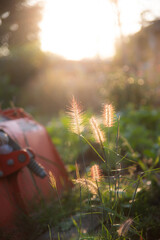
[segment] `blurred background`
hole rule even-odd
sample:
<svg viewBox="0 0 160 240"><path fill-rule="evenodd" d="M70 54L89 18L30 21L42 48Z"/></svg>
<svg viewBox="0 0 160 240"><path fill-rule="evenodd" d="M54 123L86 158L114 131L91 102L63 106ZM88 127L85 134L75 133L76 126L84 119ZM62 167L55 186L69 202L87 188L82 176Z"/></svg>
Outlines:
<svg viewBox="0 0 160 240"><path fill-rule="evenodd" d="M73 94L87 108L96 111L100 109L103 103L109 102L113 103L118 111L125 110L129 105L138 110L141 106L149 106L154 109L160 106L160 0L45 0L41 1L37 0L0 0L0 102L2 108L9 107L11 103L24 108L35 116L40 117L45 116L49 117L54 115L57 116L60 112L65 110Z"/></svg>

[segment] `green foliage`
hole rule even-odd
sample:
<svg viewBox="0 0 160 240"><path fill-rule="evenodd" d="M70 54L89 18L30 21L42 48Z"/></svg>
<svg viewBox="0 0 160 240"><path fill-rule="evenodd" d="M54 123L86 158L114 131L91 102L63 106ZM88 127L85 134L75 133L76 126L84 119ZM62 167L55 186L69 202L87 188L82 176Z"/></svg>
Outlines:
<svg viewBox="0 0 160 240"><path fill-rule="evenodd" d="M14 100L14 97L17 91L17 87L14 85L10 83L10 79L9 76L5 75L1 75L3 76L0 76L0 104L4 106L2 107L6 107L10 105L10 101Z"/></svg>
<svg viewBox="0 0 160 240"><path fill-rule="evenodd" d="M138 152L140 157L155 158L159 155L159 145L158 141L160 133L160 127L159 123L160 115L160 111L158 110L154 110L150 108L142 108L138 110L130 109L129 109L121 113L121 118L120 129L122 136L124 136L134 150L134 152ZM126 149L131 153L130 149L128 148L126 143L122 140L122 148Z"/></svg>
<svg viewBox="0 0 160 240"><path fill-rule="evenodd" d="M147 236L148 239L159 239L160 235L159 228L160 230L160 214L159 216L160 208L159 200L160 192L160 187L156 185L153 185L147 189L144 188L144 189L137 194L137 198L134 206L133 209L137 214L136 223L137 229L143 229L143 232L145 237Z"/></svg>
<svg viewBox="0 0 160 240"><path fill-rule="evenodd" d="M87 199L87 195L85 196L86 200L80 200L84 205L77 211L81 213L81 209L86 213L96 213L100 214L99 218L102 226L102 231L98 228L98 233L89 235L81 232L79 224L75 218L74 222L82 239L121 239L131 239L136 240L141 236L145 239L147 233L151 240L154 236L158 236L159 222L160 217L159 214L159 174L158 176L159 168L159 159L157 156L159 152L160 143L159 139L160 125L159 127L160 111L147 108L142 108L138 110L134 110L133 108L128 109L121 113L120 128L121 152L127 154L126 156L117 155L115 145L118 125L116 122L115 127L111 128L108 136L108 129L106 132L106 137L110 141L103 145L108 158L108 165L109 163L111 172L114 177L111 181L112 191L108 191L108 186L106 190L108 183L107 176L104 176L98 184L99 192L96 197L91 198L89 202ZM69 122L68 118L62 116L59 121L53 119L49 125L48 130L52 136L52 140L56 143L60 153L64 154L65 163L71 165L77 158L80 153L79 142L78 136L73 134L68 131L69 127ZM133 225L125 237L118 237L117 232L117 228L130 216L133 220ZM127 172L128 168L127 165L124 165L125 169L122 168L121 172L124 176L120 176L116 171L117 167L117 162L121 162L122 166L125 161L131 164L136 163L137 169L134 170L135 177ZM85 143L93 144L93 139L87 127L82 138ZM101 167L103 167L103 174L107 175L106 164L101 163ZM97 156L102 154L97 147L91 147L92 151L98 152ZM66 147L65 140L70 141L67 151L63 151ZM144 158L148 159L153 158L149 163L144 161ZM119 183L118 187L116 187L115 180L116 178ZM151 218L155 217L153 224L150 224ZM66 225L67 226L71 224L69 220ZM140 175L139 169L144 173ZM74 148L71 157L70 152ZM63 144L63 148L61 148L60 144ZM53 131L56 135L56 139L54 136ZM120 145L118 149L120 150Z"/></svg>
<svg viewBox="0 0 160 240"><path fill-rule="evenodd" d="M0 45L2 46L6 46L10 49L14 48L16 46L23 45L27 43L38 39L38 36L39 28L38 24L41 19L41 8L39 4L33 5L29 5L27 0L16 0L12 1L8 0L1 0L0 5L0 16L1 14L2 23L0 27Z"/></svg>
<svg viewBox="0 0 160 240"><path fill-rule="evenodd" d="M116 108L116 110L122 110L126 108L129 104L133 105L135 108L139 108L141 106L148 104L153 104L155 96L155 92L154 95L151 89L148 81L147 83L145 76L141 77L137 77L139 76L127 66L124 66L124 68L121 68L115 65L114 65L106 75L106 79L103 84L103 87L104 91L102 91L102 95L106 102L106 97L108 101L108 102L112 102Z"/></svg>
<svg viewBox="0 0 160 240"><path fill-rule="evenodd" d="M11 55L6 57L1 57L0 60L0 101L3 102L3 107L9 107L9 102L14 100L15 104L20 103L19 105L21 106L25 104L27 96L26 86L30 83L29 79L35 75L37 71L39 71L40 68L42 64L44 57L43 55L37 47L35 43L33 43L23 46L24 47L15 48Z"/></svg>
<svg viewBox="0 0 160 240"><path fill-rule="evenodd" d="M75 134L71 134L69 130L69 118L64 115L57 120L57 118L53 118L47 127L47 130L50 135L53 142L56 146L64 162L68 164L74 164L74 162L77 158L80 153L81 150L78 148L78 144L79 140Z"/></svg>
<svg viewBox="0 0 160 240"><path fill-rule="evenodd" d="M54 236L59 232L68 231L73 225L72 221L69 216L74 216L79 208L79 193L80 192L75 189L73 189L73 190L67 193L63 194L63 198L61 198L62 209L58 201L55 196L51 199L50 204L45 204L47 203L43 201L38 204L35 208L35 212L31 215L20 215L19 217L19 221L17 221L17 226L20 232L22 232L24 240L29 240L27 239L33 240L37 239L38 236L44 233L44 231L48 231L48 225L50 229L49 234L51 234L51 229L54 225Z"/></svg>
<svg viewBox="0 0 160 240"><path fill-rule="evenodd" d="M26 96L24 92L26 88L26 84L28 83L30 78L39 70L43 61L43 53L40 52L39 37L39 28L38 24L41 19L41 7L39 3L35 4L31 4L26 0L16 0L12 1L8 0L2 0L0 3L0 22L1 20L0 29L0 102L2 102L4 107L9 107L9 102L14 100L14 104L15 103L21 106L24 105L25 100Z"/></svg>
<svg viewBox="0 0 160 240"><path fill-rule="evenodd" d="M127 110L120 113L121 116L120 121L120 131L121 153L126 154L130 158L136 159L151 158L156 159L160 152L160 127L159 123L160 115L160 111L149 108L142 108L138 110L134 110L133 108L128 108ZM61 118L53 118L48 125L47 129L63 160L67 163L73 164L76 158L77 158L81 151L79 147L78 141L79 141L76 135L69 132L69 118L61 114ZM115 150L115 146L117 130L117 123L114 128L110 129L110 149ZM115 152L110 152L112 161L116 157ZM87 136L93 141L93 139L86 129ZM87 149L83 146L84 151ZM89 112L88 117L91 116ZM106 135L107 137L107 130ZM108 145L105 146L108 147ZM72 151L69 150L72 149Z"/></svg>

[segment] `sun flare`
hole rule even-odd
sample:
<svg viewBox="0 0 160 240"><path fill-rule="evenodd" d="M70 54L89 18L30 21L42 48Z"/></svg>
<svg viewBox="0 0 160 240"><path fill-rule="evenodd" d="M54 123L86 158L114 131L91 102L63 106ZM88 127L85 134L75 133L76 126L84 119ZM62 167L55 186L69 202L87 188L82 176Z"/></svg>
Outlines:
<svg viewBox="0 0 160 240"><path fill-rule="evenodd" d="M98 56L102 58L113 56L115 50L114 49L115 40L118 34L117 20L114 7L110 0L44 0L45 6L43 13L43 19L40 24L41 32L40 39L41 37L41 47L43 51L48 51L62 56L67 59L77 60L85 58L92 58ZM121 14L122 29L124 34L128 34L136 31L140 29L139 19L141 8L137 0L129 2L128 0L120 0L119 3Z"/></svg>
<svg viewBox="0 0 160 240"><path fill-rule="evenodd" d="M115 38L114 25L114 17L112 13L112 7L106 0L100 1L104 3L99 4L97 0L54 0L46 0L46 5L45 5L43 21L41 23L41 44L42 50L52 52L56 54L61 55L68 59L72 59L77 60L84 58L91 58L96 56L104 57L113 55L114 50L113 43Z"/></svg>

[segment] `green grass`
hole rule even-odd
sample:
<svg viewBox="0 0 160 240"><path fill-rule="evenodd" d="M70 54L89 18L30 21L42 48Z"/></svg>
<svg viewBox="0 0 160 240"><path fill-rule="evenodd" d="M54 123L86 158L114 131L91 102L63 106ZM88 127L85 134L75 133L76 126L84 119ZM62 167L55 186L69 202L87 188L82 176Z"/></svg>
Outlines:
<svg viewBox="0 0 160 240"><path fill-rule="evenodd" d="M92 215L95 211L102 214L99 220L101 223L101 227L98 231L96 237L94 232L92 236L85 235L80 239L82 239L88 236L88 239L123 239L117 236L117 232L118 226L130 217L133 219L133 225L125 239L140 239L140 235L145 239L152 239L155 233L154 239L158 239L158 232L160 216L159 211L160 205L158 200L156 206L153 199L158 198L159 186L158 187L159 160L158 156L160 147L159 139L160 131L159 119L160 115L160 111L147 108L143 108L139 110L129 109L121 113L120 126L120 136L119 141L120 143L118 148L119 154L117 155L116 150L117 122L115 125L110 131L110 141L104 144L104 148L107 157L109 156L108 163L111 168L110 174L118 179L116 175L117 162L122 162L122 169L119 178L119 185L116 191L108 191L108 184L106 167L101 158L105 160L102 155L102 151L94 145L93 138L88 127L84 131L82 139L83 145L82 149L79 148L79 137L69 131L69 120L67 116L62 116L57 123L57 119L53 119L48 128L49 134L51 134L52 138L69 170L73 175L75 169L74 164L75 161L82 152L89 151L86 149L90 149L95 152L101 163L100 166L105 176L103 178L99 184L99 189L102 199L97 196L88 203L88 198L86 194L86 204L81 211ZM106 139L108 136L107 131L101 123L101 128L105 131ZM114 179L111 183L113 190L114 188ZM152 159L149 163L143 159ZM138 181L141 172L145 172ZM88 114L87 124L91 115L92 114ZM153 219L152 223L150 223L151 215ZM92 161L90 167L96 162ZM89 167L87 167L87 173L89 174ZM146 209L151 210L150 214ZM137 190L141 190L137 194ZM83 177L86 178L85 174Z"/></svg>
<svg viewBox="0 0 160 240"><path fill-rule="evenodd" d="M79 137L70 131L69 122L69 118L64 114L59 119L55 118L51 120L47 127L47 129L63 160L72 179L76 179L76 173L75 161L79 159L78 164L80 164L80 176L84 179L92 180L90 172L92 166L98 164L102 172L102 178L97 186L97 194L93 194L89 189L86 183L81 185L76 184L74 188L61 196L61 207L57 199L52 199L49 205L42 201L35 209L35 214L21 217L19 227L25 236L24 240L33 240L47 230L49 234L56 233L56 239L64 240L68 239L72 240L81 239L92 239L96 240L100 239L121 240L125 240L130 239L135 240L139 239L148 240L159 240L160 205L159 201L160 191L159 163L158 152L160 148L158 126L158 122L160 113L157 111L142 109L136 111L132 110L121 113L119 144L117 149L117 129L118 125L116 122L114 127L110 129L109 136L109 141L103 143L102 151L99 145L94 143L94 138L89 127L89 119L92 113L86 114L85 119L86 127L81 137L81 148L79 142ZM126 220L131 218L133 222L125 236L119 237L117 231ZM100 115L97 117L101 122L100 126L104 133L108 141L108 130L103 126ZM106 168L106 157L108 161L110 180L110 192L109 189L108 172ZM85 172L82 157L87 163L87 167ZM144 161L144 158L148 159L153 158L151 162ZM119 163L121 163L121 171L118 171ZM91 152L94 152L94 159L92 159ZM105 157L103 154L103 149L105 152ZM152 144L148 144L151 140ZM91 158L88 163L88 158Z"/></svg>

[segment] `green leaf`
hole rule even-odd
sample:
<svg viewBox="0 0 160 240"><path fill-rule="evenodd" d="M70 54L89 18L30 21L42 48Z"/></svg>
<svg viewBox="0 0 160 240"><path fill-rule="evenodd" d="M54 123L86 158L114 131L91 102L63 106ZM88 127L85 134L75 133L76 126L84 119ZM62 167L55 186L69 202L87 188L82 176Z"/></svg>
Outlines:
<svg viewBox="0 0 160 240"><path fill-rule="evenodd" d="M72 221L75 226L76 227L79 234L80 234L80 229L75 219L72 217Z"/></svg>
<svg viewBox="0 0 160 240"><path fill-rule="evenodd" d="M58 231L58 240L60 240L60 236Z"/></svg>
<svg viewBox="0 0 160 240"><path fill-rule="evenodd" d="M138 162L143 171L144 171L148 170L147 166L140 160Z"/></svg>
<svg viewBox="0 0 160 240"><path fill-rule="evenodd" d="M158 155L154 162L152 166L153 169L159 162L159 157Z"/></svg>

